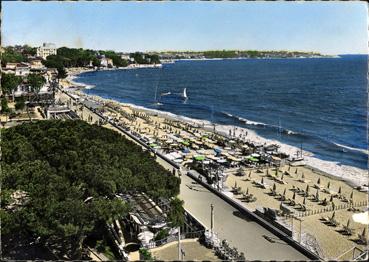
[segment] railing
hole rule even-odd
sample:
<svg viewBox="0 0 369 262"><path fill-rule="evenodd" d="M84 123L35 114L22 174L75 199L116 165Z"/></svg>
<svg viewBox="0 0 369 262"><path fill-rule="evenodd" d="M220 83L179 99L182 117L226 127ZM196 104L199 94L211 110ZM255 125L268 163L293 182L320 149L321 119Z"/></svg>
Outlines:
<svg viewBox="0 0 369 262"><path fill-rule="evenodd" d="M314 215L319 214L326 213L338 210L347 209L349 208L364 207L368 205L368 201L364 200L366 201L361 201L353 203L354 204L348 203L344 203L334 206L336 207L330 206L319 209L311 210L300 212L296 212L296 214L298 217L302 217Z"/></svg>
<svg viewBox="0 0 369 262"><path fill-rule="evenodd" d="M144 246L141 242L140 246L145 248L150 249L162 246L163 245L173 242L178 241L178 235L173 235L169 236L160 240L152 241L149 243L145 245ZM198 238L202 236L205 231L204 230L200 230L202 231L190 232L181 234L180 237L181 240L185 239L189 239Z"/></svg>

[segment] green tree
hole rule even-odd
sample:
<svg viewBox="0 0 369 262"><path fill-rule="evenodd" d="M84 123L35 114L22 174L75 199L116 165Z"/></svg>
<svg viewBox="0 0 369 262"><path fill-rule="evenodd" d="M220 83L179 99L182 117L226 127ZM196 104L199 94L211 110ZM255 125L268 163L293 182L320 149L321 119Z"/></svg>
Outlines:
<svg viewBox="0 0 369 262"><path fill-rule="evenodd" d="M9 109L7 100L4 96L1 100L1 111L2 113L6 113L10 112L10 109Z"/></svg>
<svg viewBox="0 0 369 262"><path fill-rule="evenodd" d="M60 121L52 120L27 123L3 130L1 145L2 151L2 165L3 171L0 178L2 182L2 190L9 192L20 190L26 192L27 200L24 205L14 210L1 212L2 222L2 227L6 229L6 236L11 236L17 232L31 236L41 238L40 242L59 252L61 257L66 256L71 259L80 259L84 240L92 232L103 225L127 214L129 210L127 203L115 197L115 193L123 193L141 191L146 192L151 198L159 197L170 198L176 195L179 191L180 180L158 164L148 152L143 152L140 147L114 131L80 121ZM180 211L173 211L171 217L176 217Z"/></svg>
<svg viewBox="0 0 369 262"><path fill-rule="evenodd" d="M30 85L32 92L39 93L40 89L46 82L46 80L42 75L33 73L31 74L29 74L27 78L27 83Z"/></svg>
<svg viewBox="0 0 369 262"><path fill-rule="evenodd" d="M23 96L17 99L16 100L15 105L15 109L18 110L23 110L25 107L25 100Z"/></svg>
<svg viewBox="0 0 369 262"><path fill-rule="evenodd" d="M13 92L18 86L22 82L22 78L13 74L2 74L1 77L1 86L2 90L4 93L9 95L13 93Z"/></svg>
<svg viewBox="0 0 369 262"><path fill-rule="evenodd" d="M175 198L171 200L170 205L170 209L167 215L168 219L171 223L172 226L175 227L182 226L184 223L184 215L183 200L177 199L179 198Z"/></svg>

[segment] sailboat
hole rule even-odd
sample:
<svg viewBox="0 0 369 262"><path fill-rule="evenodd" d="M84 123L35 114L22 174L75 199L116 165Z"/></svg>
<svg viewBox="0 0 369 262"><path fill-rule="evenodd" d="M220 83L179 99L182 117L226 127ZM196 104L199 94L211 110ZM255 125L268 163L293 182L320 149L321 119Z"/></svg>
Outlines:
<svg viewBox="0 0 369 262"><path fill-rule="evenodd" d="M188 98L186 90L186 88L184 88L183 92L182 97L187 100Z"/></svg>
<svg viewBox="0 0 369 262"><path fill-rule="evenodd" d="M153 105L158 105L156 106L162 105L164 104L160 103L158 99L157 98L158 85L157 84L155 92L154 101L155 101Z"/></svg>

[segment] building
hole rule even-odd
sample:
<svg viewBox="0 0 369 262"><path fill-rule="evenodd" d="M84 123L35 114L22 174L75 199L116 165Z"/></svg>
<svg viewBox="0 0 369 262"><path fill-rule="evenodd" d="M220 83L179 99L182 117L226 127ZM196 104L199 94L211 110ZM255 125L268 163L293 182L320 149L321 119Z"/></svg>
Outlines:
<svg viewBox="0 0 369 262"><path fill-rule="evenodd" d="M104 56L103 55L100 59L100 63L102 67L113 67L113 63L112 59L108 58L107 58Z"/></svg>
<svg viewBox="0 0 369 262"><path fill-rule="evenodd" d="M42 60L40 59L34 59L30 61L30 64L31 70L33 69L37 70L38 69L43 69L45 68L43 64L42 65Z"/></svg>
<svg viewBox="0 0 369 262"><path fill-rule="evenodd" d="M15 75L20 76L27 76L30 72L30 65L26 63L18 63L15 69Z"/></svg>
<svg viewBox="0 0 369 262"><path fill-rule="evenodd" d="M43 45L42 46L37 48L37 57L43 57L41 58L45 59L50 55L56 55L57 53L57 49L55 45L56 44L48 43L43 43Z"/></svg>

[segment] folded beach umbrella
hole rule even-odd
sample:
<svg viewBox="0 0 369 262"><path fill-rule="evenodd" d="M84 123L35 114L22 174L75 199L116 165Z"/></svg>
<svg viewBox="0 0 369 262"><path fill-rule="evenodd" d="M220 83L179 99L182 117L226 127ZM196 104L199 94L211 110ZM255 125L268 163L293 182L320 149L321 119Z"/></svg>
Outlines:
<svg viewBox="0 0 369 262"><path fill-rule="evenodd" d="M247 188L246 191L246 195L250 194L249 193L249 188Z"/></svg>
<svg viewBox="0 0 369 262"><path fill-rule="evenodd" d="M335 217L335 211L334 211L331 218L333 220Z"/></svg>
<svg viewBox="0 0 369 262"><path fill-rule="evenodd" d="M286 187L283 192L283 196L285 196L286 192Z"/></svg>
<svg viewBox="0 0 369 262"><path fill-rule="evenodd" d="M339 193L340 195L342 190L340 185L338 192L338 195Z"/></svg>
<svg viewBox="0 0 369 262"><path fill-rule="evenodd" d="M294 200L295 200L296 194L294 191L292 198Z"/></svg>
<svg viewBox="0 0 369 262"><path fill-rule="evenodd" d="M322 179L318 178L317 183L318 184L320 184L321 180Z"/></svg>
<svg viewBox="0 0 369 262"><path fill-rule="evenodd" d="M303 205L307 204L306 203L306 197L304 197L303 201Z"/></svg>
<svg viewBox="0 0 369 262"><path fill-rule="evenodd" d="M327 185L328 190L330 187L330 180Z"/></svg>
<svg viewBox="0 0 369 262"><path fill-rule="evenodd" d="M307 185L306 188L305 192L306 192L307 195L309 192L309 185Z"/></svg>
<svg viewBox="0 0 369 262"><path fill-rule="evenodd" d="M330 202L333 202L333 195L331 195L330 198Z"/></svg>
<svg viewBox="0 0 369 262"><path fill-rule="evenodd" d="M297 174L298 168L296 168L295 173L296 174Z"/></svg>
<svg viewBox="0 0 369 262"><path fill-rule="evenodd" d="M274 182L273 187L273 191L276 191L276 184Z"/></svg>
<svg viewBox="0 0 369 262"><path fill-rule="evenodd" d="M350 224L350 217L347 222L346 227L349 228Z"/></svg>
<svg viewBox="0 0 369 262"><path fill-rule="evenodd" d="M262 184L264 184L264 181L262 176L261 183Z"/></svg>
<svg viewBox="0 0 369 262"><path fill-rule="evenodd" d="M353 189L350 195L350 198L352 201L354 192Z"/></svg>

